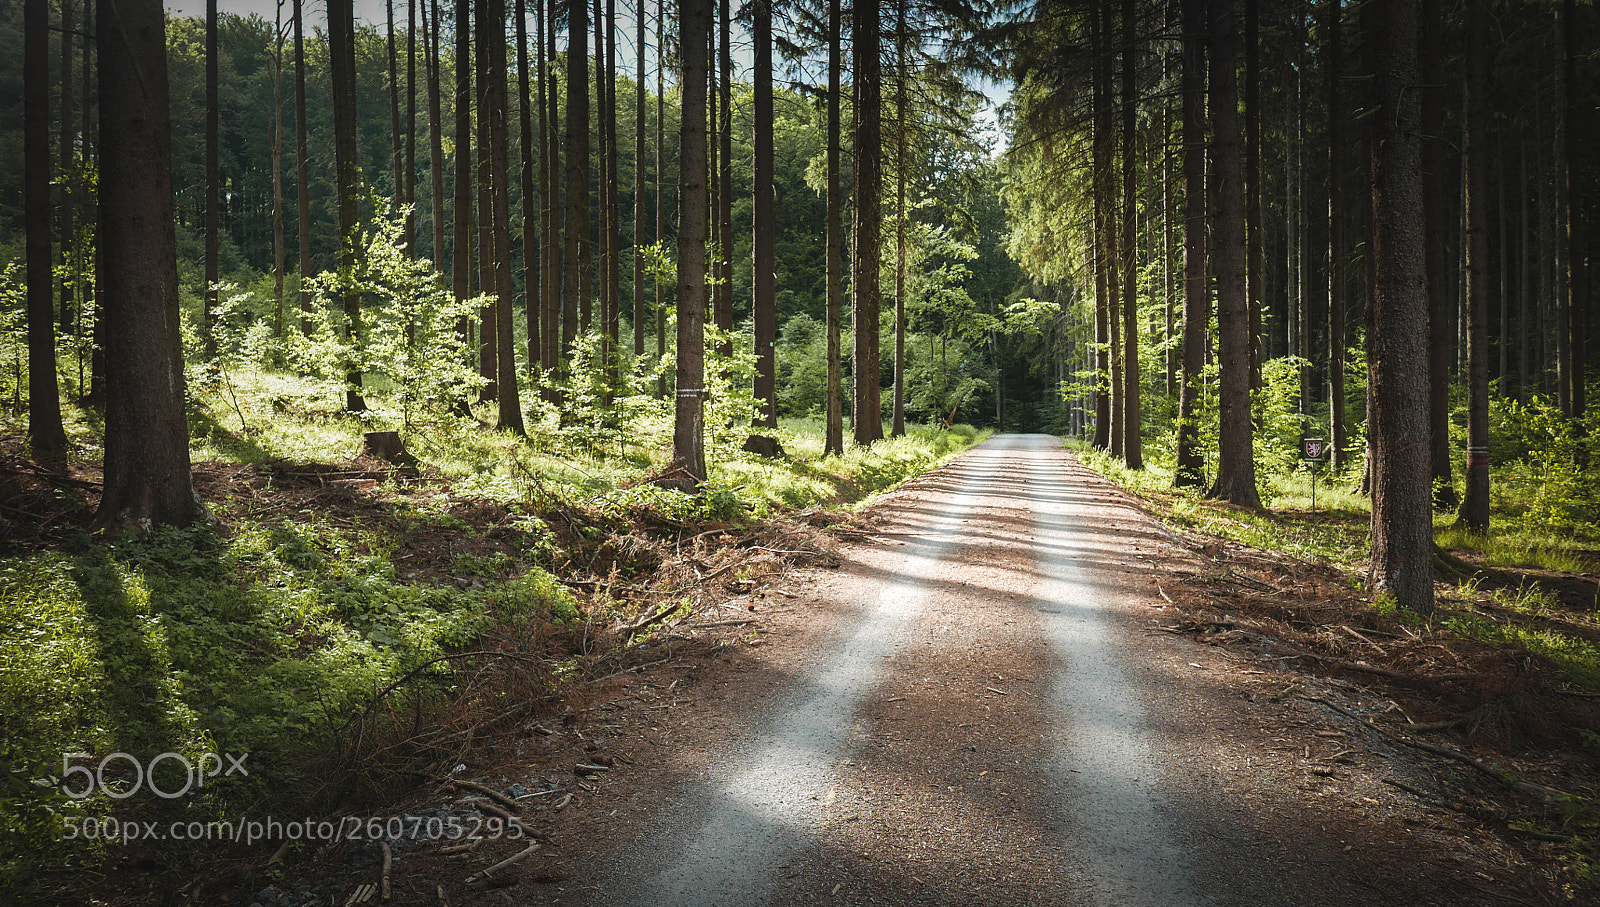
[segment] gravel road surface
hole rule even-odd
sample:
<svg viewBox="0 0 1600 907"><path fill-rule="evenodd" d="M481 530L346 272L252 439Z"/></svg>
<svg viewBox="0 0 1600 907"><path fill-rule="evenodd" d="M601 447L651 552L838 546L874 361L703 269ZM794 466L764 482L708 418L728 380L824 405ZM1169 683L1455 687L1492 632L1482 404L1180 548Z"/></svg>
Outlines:
<svg viewBox="0 0 1600 907"><path fill-rule="evenodd" d="M876 505L872 538L846 548L841 565L807 578L792 605L766 617L769 644L698 676L693 702L642 684L625 693L665 704L616 722L606 743L638 764L592 805L591 846L551 859L560 887L519 895L515 902L609 905L961 904L1140 905L1516 904L1512 872L1494 872L1499 853L1388 785L1419 770L1373 745L1331 711L1281 693L1299 680L1158 629L1165 606L1160 584L1176 572L1197 569L1192 556L1120 491L1096 477L1049 436L1004 434Z"/></svg>

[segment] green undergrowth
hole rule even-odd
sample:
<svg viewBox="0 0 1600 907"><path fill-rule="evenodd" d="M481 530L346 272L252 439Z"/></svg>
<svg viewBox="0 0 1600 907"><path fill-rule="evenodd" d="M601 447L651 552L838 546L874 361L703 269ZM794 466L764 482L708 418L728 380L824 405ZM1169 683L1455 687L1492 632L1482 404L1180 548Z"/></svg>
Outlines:
<svg viewBox="0 0 1600 907"><path fill-rule="evenodd" d="M6 787L0 803L5 842L0 871L8 888L21 877L48 887L50 872L95 852L105 841L63 840L73 829L114 817L167 821L229 819L325 807L326 780L308 776L308 757L334 746L351 717L373 704L378 691L434 659L468 650L488 626L570 622L579 614L568 590L533 564L506 565L512 576L461 588L452 583L408 582L398 576L391 557L396 540L379 532L339 529L310 518L303 522L233 524L227 534L206 526L171 529L0 560L0 718L4 723ZM453 670L442 663L392 696L391 706L401 709L416 697L449 692ZM230 754L248 770L200 780L200 770L231 766Z"/></svg>
<svg viewBox="0 0 1600 907"><path fill-rule="evenodd" d="M237 370L191 388L192 458L213 475L256 475L256 484L223 484L229 499L208 501L222 522L111 539L84 536L71 513L19 545L0 546L0 884L21 902L51 903L113 844L68 837L87 820L211 820L325 812L349 791L336 774L361 772L369 714L405 715L462 695L486 659L454 656L504 644L545 665L537 681L553 691L570 672L569 653L547 644L589 619L611 619L613 603L576 595L561 581L577 562L599 577L611 570L592 554L643 524L735 527L806 507L848 505L936 467L985 436L972 428L913 428L908 435L823 458L820 423L789 420L776 433L786 456L768 460L737 450L744 433L727 426L711 434L709 480L697 495L660 488L650 481L668 462L671 426L665 402L640 395L613 425L597 419L584 431L568 431L558 410L532 405L527 437L489 430L487 407L470 419L433 411L404 413L380 381L368 389L369 412L348 415L328 387L261 370ZM387 481L324 505L318 468L338 476L360 449L364 431L397 429L422 468L420 485ZM92 466L99 456L93 412L69 406L76 463ZM229 756L244 756L250 773L211 777L171 799L151 792L177 790Z"/></svg>
<svg viewBox="0 0 1600 907"><path fill-rule="evenodd" d="M476 405L471 419L435 412L426 416L402 413L380 379L368 395L369 411L359 414L345 413L337 390L270 371L246 370L193 390L192 459L258 464L339 461L359 452L365 431L399 430L411 454L451 482L454 492L505 501L545 500L582 503L606 498L664 467L670 458L672 424L668 401L643 392L612 402L614 422L579 430L572 427L573 416L541 402L525 405L526 436L484 428L494 421L492 406ZM944 428L911 424L906 435L865 446L848 445L843 455L823 457L823 424L818 420L784 419L775 434L786 455L772 460L740 450L746 432L726 428L708 433L708 491L753 514L857 501L936 467L990 434L962 424Z"/></svg>
<svg viewBox="0 0 1600 907"><path fill-rule="evenodd" d="M1175 489L1172 464L1157 460L1141 470L1130 470L1118 459L1076 439L1067 442L1087 466L1158 508L1163 519L1171 525L1305 558L1323 560L1352 568L1365 554L1368 536L1367 525L1369 508L1364 498L1349 491L1350 481L1344 477L1332 481L1324 471L1316 476L1316 510L1311 510L1312 477L1304 468L1267 476L1259 485L1265 507L1260 511L1237 507L1205 497L1201 490Z"/></svg>
<svg viewBox="0 0 1600 907"><path fill-rule="evenodd" d="M1600 584L1595 583L1597 532L1586 511L1584 493L1569 470L1541 460L1535 465L1519 460L1493 468L1494 508L1488 532L1459 528L1454 513L1435 514L1435 543L1440 548L1492 570L1493 583L1472 577L1442 585L1429 626L1459 638L1510 646L1544 657L1573 685L1600 691ZM1302 559L1324 561L1342 569L1353 583L1361 583L1370 549L1370 504L1356 489L1358 475L1317 475L1316 510L1311 509L1311 474L1303 467L1268 472L1260 478L1263 509L1251 510L1208 499L1199 491L1174 489L1171 465L1160 460L1145 470L1129 470L1117 459L1080 442L1068 441L1088 466L1140 497L1171 525ZM1576 501L1558 502L1528 476L1531 469L1554 474L1571 485Z"/></svg>

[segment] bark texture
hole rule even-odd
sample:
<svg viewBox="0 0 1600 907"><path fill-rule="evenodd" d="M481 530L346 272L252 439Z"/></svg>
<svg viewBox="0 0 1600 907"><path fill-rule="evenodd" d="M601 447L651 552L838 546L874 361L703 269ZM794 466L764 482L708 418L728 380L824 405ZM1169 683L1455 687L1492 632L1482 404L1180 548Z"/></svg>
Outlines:
<svg viewBox="0 0 1600 907"><path fill-rule="evenodd" d="M1215 175L1217 209L1214 220L1217 293L1220 427L1218 473L1208 495L1245 507L1260 507L1253 458L1253 425L1250 396L1249 308L1247 294L1244 201L1241 164L1241 142L1235 62L1238 41L1232 0L1211 0L1213 50L1210 85L1214 143L1212 159Z"/></svg>
<svg viewBox="0 0 1600 907"><path fill-rule="evenodd" d="M674 434L674 462L696 486L707 478L704 450L704 327L708 299L706 246L709 209L706 143L706 91L709 63L709 37L712 14L711 0L679 0L681 55L680 185L677 356Z"/></svg>
<svg viewBox="0 0 1600 907"><path fill-rule="evenodd" d="M1375 65L1373 87L1376 110L1369 116L1375 277L1369 359L1369 385L1371 389L1371 559L1368 578L1375 592L1390 594L1401 607L1426 615L1433 607L1432 526L1429 485L1430 437L1426 395L1419 393L1427 378L1427 299L1423 238L1419 100L1414 88L1417 82L1417 0L1376 0L1369 39Z"/></svg>
<svg viewBox="0 0 1600 907"><path fill-rule="evenodd" d="M97 42L100 101L100 295L105 336L111 339L105 351L106 387L104 492L95 522L99 528L145 528L152 524L187 525L201 512L192 489L185 405L186 389L181 342L164 14L160 0L123 0L98 4L97 33L121 38Z"/></svg>

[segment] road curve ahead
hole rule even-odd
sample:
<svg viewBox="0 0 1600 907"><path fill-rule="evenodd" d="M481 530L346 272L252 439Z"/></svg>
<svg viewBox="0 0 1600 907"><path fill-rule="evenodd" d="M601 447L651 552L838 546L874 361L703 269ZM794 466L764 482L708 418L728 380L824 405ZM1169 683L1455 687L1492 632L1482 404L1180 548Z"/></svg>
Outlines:
<svg viewBox="0 0 1600 907"><path fill-rule="evenodd" d="M716 751L695 779L669 793L588 891L587 903L649 907L832 904L1118 905L1445 904L1428 885L1393 882L1394 864L1343 840L1352 828L1316 825L1326 794L1303 786L1304 767L1267 764L1259 750L1225 732L1264 721L1219 679L1236 671L1217 650L1149 630L1160 614L1162 573L1190 557L1123 495L1091 473L1048 435L1001 435L885 500L872 542L847 549L843 568L819 579L814 594L839 603L837 623L820 643L783 665L781 686ZM1378 844L1392 830L1374 825L1363 844Z"/></svg>

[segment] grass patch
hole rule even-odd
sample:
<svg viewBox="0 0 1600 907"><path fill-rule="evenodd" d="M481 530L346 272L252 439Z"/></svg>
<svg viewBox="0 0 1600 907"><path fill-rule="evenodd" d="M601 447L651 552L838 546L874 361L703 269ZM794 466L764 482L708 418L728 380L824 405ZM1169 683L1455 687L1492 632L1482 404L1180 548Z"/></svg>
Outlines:
<svg viewBox="0 0 1600 907"><path fill-rule="evenodd" d="M581 432L567 432L554 409L533 405L527 438L486 430L487 409L470 418L401 411L381 385L368 390L369 413L349 415L327 387L266 371L240 370L191 388L191 456L221 525L157 530L146 536L94 541L82 533L94 497L80 489L65 497L35 483L29 507L48 501L53 518L0 546L0 886L20 902L55 903L105 851L94 843L61 841L68 823L94 817L213 819L323 812L357 793L374 794L374 755L444 703L502 713L507 694L531 704L557 688L575 667L560 639L589 619L610 620L612 601L597 591L585 602L557 578L570 570L632 580L653 572L641 526L737 525L785 510L853 503L936 467L987 435L973 429L913 427L908 435L823 458L820 423L789 420L778 434L788 456L770 461L737 450L742 431L714 432L709 481L698 495L660 489L647 480L669 460L671 425L664 403L640 398L619 405L616 424L597 419ZM429 478L418 488L340 485L365 431L399 429ZM248 755L249 775L217 779L176 799L159 798L134 772L164 754L153 780L164 792L182 788L182 760L197 766L209 753ZM486 675L488 659L446 660L486 647L527 656L543 666L516 688ZM93 411L66 407L78 466L97 466L99 424ZM79 799L64 794L58 779L71 764L95 767L113 753L130 754L106 764L105 784ZM22 426L0 415L0 435L20 436Z"/></svg>
<svg viewBox="0 0 1600 907"><path fill-rule="evenodd" d="M1319 559L1352 569L1365 556L1368 540L1368 508L1364 499L1345 490L1325 494L1324 488L1337 488L1348 483L1329 481L1325 475L1318 478L1317 511L1309 510L1310 476L1300 471L1263 481L1263 499L1272 503L1257 512L1204 497L1198 490L1174 488L1174 471L1169 463L1153 461L1143 470L1128 470L1119 460L1080 441L1068 439L1067 444L1092 469L1159 509L1164 519L1175 526L1263 548L1282 551L1306 559Z"/></svg>
<svg viewBox="0 0 1600 907"><path fill-rule="evenodd" d="M1581 536L1568 535L1564 537L1548 531L1522 525L1515 519L1491 516L1490 528L1487 532L1472 530L1456 525L1453 515L1442 515L1435 521L1435 543L1447 550L1472 554L1486 566L1500 568L1522 568L1577 573L1594 570L1595 563L1585 547L1586 540Z"/></svg>
<svg viewBox="0 0 1600 907"><path fill-rule="evenodd" d="M10 794L0 800L0 821L9 831L0 869L8 884L39 877L37 862L56 867L85 854L59 844L67 819L115 815L165 819L250 815L326 806L329 784L308 774L307 756L332 746L348 718L371 705L377 692L426 662L469 647L492 621L566 621L578 614L566 589L531 564L501 565L512 577L470 589L400 580L391 559L396 539L382 533L287 522L234 524L229 538L203 525L0 561L0 714L6 733ZM179 799L151 793L184 789L188 765L199 765L207 753L248 755L249 774L219 778ZM107 764L105 783L80 800L62 796L53 781L71 762L95 766L112 753L130 754ZM449 689L454 680L448 667L403 690L396 704ZM167 752L149 777L137 773ZM67 788L83 790L82 774Z"/></svg>
<svg viewBox="0 0 1600 907"><path fill-rule="evenodd" d="M1435 544L1496 571L1495 590L1479 589L1479 581L1469 580L1450 594L1441 594L1432 623L1459 638L1518 648L1546 658L1573 684L1600 690L1600 586L1584 574L1594 570L1592 525L1585 523L1567 524L1565 533L1552 530L1548 521L1523 520L1529 505L1512 494L1519 485L1509 480L1498 497L1488 533L1460 529L1452 512L1435 514ZM1260 479L1264 508L1253 511L1208 499L1195 491L1173 489L1171 465L1158 459L1146 470L1129 470L1118 460L1077 440L1068 442L1088 466L1146 501L1171 525L1306 560L1322 560L1341 569L1352 583L1361 583L1370 551L1370 503L1354 489L1355 476L1317 476L1316 511L1311 510L1311 475L1305 468L1265 473ZM1540 571L1577 577L1570 579L1514 571ZM1374 606L1386 612L1384 601Z"/></svg>

